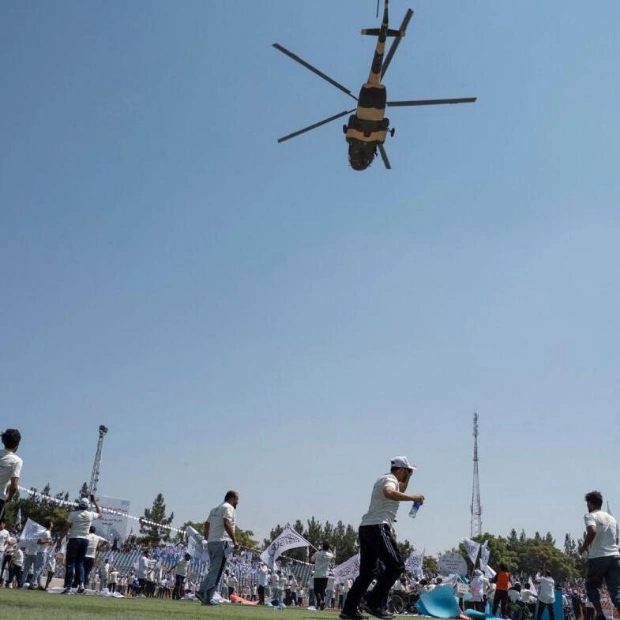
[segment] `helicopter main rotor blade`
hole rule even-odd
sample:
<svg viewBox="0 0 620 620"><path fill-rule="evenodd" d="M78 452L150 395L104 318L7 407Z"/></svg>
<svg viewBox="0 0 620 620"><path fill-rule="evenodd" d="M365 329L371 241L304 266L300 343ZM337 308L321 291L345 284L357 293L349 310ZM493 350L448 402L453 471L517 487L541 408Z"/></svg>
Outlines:
<svg viewBox="0 0 620 620"><path fill-rule="evenodd" d="M286 55L323 79L348 95L357 101L357 97L352 94L350 90L345 87L302 59L298 56L277 43L272 46Z"/></svg>
<svg viewBox="0 0 620 620"><path fill-rule="evenodd" d="M403 101L395 101L387 102L387 106L392 107L417 106L450 104L471 103L476 101L478 97L470 97L468 98L440 99L417 100Z"/></svg>
<svg viewBox="0 0 620 620"><path fill-rule="evenodd" d="M390 48L385 58L382 66L382 70L381 77L383 78L400 43L402 36L394 39ZM408 9L404 17L399 30L404 35L408 26L410 20L413 15L413 10Z"/></svg>
<svg viewBox="0 0 620 620"><path fill-rule="evenodd" d="M347 110L342 112L325 119L299 130L278 139L277 142L281 143L292 138L326 124L353 112L355 110Z"/></svg>
<svg viewBox="0 0 620 620"><path fill-rule="evenodd" d="M391 167L388 157L383 144L379 142L378 146L385 168L389 170Z"/></svg>

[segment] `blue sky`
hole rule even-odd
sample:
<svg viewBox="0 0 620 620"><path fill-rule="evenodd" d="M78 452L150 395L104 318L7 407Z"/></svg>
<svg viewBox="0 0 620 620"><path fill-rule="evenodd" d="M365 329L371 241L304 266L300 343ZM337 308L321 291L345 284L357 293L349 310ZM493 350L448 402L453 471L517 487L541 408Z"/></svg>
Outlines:
<svg viewBox="0 0 620 620"><path fill-rule="evenodd" d="M389 110L396 134L386 145L394 169L388 172L378 162L361 174L348 169L341 120L278 146L276 138L351 106L346 96L270 47L276 40L356 92L368 73L374 42L358 31L377 24L372 0L262 1L227 2L4 2L0 8L0 136L0 408L3 426L22 429L23 485L75 492L90 477L99 423L107 426L99 493L129 499L137 515L162 491L176 524L203 518L229 487L240 491L238 523L262 540L274 525L309 518L356 524L367 506L371 485L394 455L405 454L419 467L411 487L428 497L415 522L402 509L397 534L434 554L454 547L470 530L473 410L480 414L480 479L484 529L500 536L517 531L581 535L584 493L598 487L618 512L617 472L620 459L620 261L618 75L620 4L608 0L586 8L575 2L421 1L385 80L390 99L479 96L476 104ZM392 24L398 25L409 3L392 0Z"/></svg>

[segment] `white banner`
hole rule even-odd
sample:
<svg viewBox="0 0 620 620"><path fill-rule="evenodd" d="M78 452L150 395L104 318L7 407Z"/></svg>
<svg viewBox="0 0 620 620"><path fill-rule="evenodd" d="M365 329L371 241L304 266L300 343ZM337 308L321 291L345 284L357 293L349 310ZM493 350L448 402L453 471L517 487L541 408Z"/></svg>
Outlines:
<svg viewBox="0 0 620 620"><path fill-rule="evenodd" d="M185 531L185 537L187 541L187 553L194 559L206 562L208 564L210 560L208 553L205 539L195 528L188 526Z"/></svg>
<svg viewBox="0 0 620 620"><path fill-rule="evenodd" d="M43 534L46 530L46 528L40 525L29 518L28 518L21 533L20 537L20 541L28 541L30 542L38 540L41 534Z"/></svg>
<svg viewBox="0 0 620 620"><path fill-rule="evenodd" d="M481 544L472 540L468 538L463 538L462 542L465 548L469 558L474 566L475 567L478 554L481 547Z"/></svg>
<svg viewBox="0 0 620 620"><path fill-rule="evenodd" d="M105 538L109 541L111 546L118 546L123 543L127 535L128 516L130 508L130 504L129 500L103 496L99 496L98 501L103 511L101 518L93 522L97 534Z"/></svg>
<svg viewBox="0 0 620 620"><path fill-rule="evenodd" d="M423 572L422 573L423 562L425 551L424 549L420 550L413 549L410 555L405 562L405 568L409 571L415 576L419 578L422 576Z"/></svg>
<svg viewBox="0 0 620 620"><path fill-rule="evenodd" d="M360 554L358 553L333 569L334 578L336 582L343 582L347 579L355 579L359 573Z"/></svg>
<svg viewBox="0 0 620 620"><path fill-rule="evenodd" d="M269 546L260 556L261 560L268 566L273 568L276 559L284 552L290 549L306 546L311 546L310 543L288 525L287 525L282 532Z"/></svg>
<svg viewBox="0 0 620 620"><path fill-rule="evenodd" d="M438 568L440 576L456 574L462 576L467 575L467 565L465 559L458 553L450 552L446 552L438 558Z"/></svg>
<svg viewBox="0 0 620 620"><path fill-rule="evenodd" d="M488 547L488 540L485 540L480 549L480 568L484 571L486 571L490 555L490 550Z"/></svg>

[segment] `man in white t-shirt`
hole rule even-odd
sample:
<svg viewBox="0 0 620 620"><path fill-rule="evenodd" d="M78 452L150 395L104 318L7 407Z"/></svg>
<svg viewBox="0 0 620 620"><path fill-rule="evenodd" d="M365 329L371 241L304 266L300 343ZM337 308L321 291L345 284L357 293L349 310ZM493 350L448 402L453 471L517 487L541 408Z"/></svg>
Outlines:
<svg viewBox="0 0 620 620"><path fill-rule="evenodd" d="M186 553L174 566L175 580L174 588L172 596L173 600L179 600L183 598L182 593L184 588L184 584L188 574L189 566L191 559L190 553Z"/></svg>
<svg viewBox="0 0 620 620"><path fill-rule="evenodd" d="M4 519L0 516L0 586L3 583L2 578L2 570L5 550L7 546L8 541L10 537L10 533L6 528L6 524Z"/></svg>
<svg viewBox="0 0 620 620"><path fill-rule="evenodd" d="M2 433L1 438L4 448L0 452L0 520L4 515L5 503L11 500L13 496L17 493L19 480L23 463L22 459L15 454L19 446L21 439L21 433L16 429L7 429Z"/></svg>
<svg viewBox="0 0 620 620"><path fill-rule="evenodd" d="M595 620L606 620L600 601L600 589L604 581L613 604L620 612L620 554L619 550L620 534L620 528L614 517L606 512L602 511L603 495L598 491L591 491L585 495L588 512L584 517L586 528L585 538L578 551L583 554L587 552L587 558L585 580L585 588L587 597L592 603L596 612Z"/></svg>
<svg viewBox="0 0 620 620"><path fill-rule="evenodd" d="M96 527L91 525L89 529L88 538L88 543L84 559L84 586L88 588L91 572L95 564L96 555L99 548L109 546L107 539L96 534ZM74 586L75 584L76 577L74 578Z"/></svg>
<svg viewBox="0 0 620 620"><path fill-rule="evenodd" d="M28 553L24 565L24 579L28 578L31 568L33 576L29 584L29 589L37 589L40 585L39 581L42 573L49 548L54 542L51 533L53 522L48 519L44 524L44 531L39 534L37 540L28 544Z"/></svg>
<svg viewBox="0 0 620 620"><path fill-rule="evenodd" d="M392 458L390 472L382 476L375 482L372 490L368 512L362 518L358 532L360 548L360 571L347 596L340 616L341 620L360 620L365 617L357 610L361 602L367 612L382 620L390 620L393 616L384 609L390 589L398 577L405 569L404 562L396 543L392 528L400 502L404 501L424 503L424 495L404 493L415 468L409 462L406 456ZM375 575L375 570L380 560L384 568L378 577L376 585L370 593L367 590Z"/></svg>
<svg viewBox="0 0 620 620"><path fill-rule="evenodd" d="M489 580L484 575L480 569L475 569L473 578L470 585L471 597L468 607L470 607L478 611L484 612L487 590L489 586Z"/></svg>
<svg viewBox="0 0 620 620"><path fill-rule="evenodd" d="M538 605L537 620L541 620L545 608L548 608L548 611L550 620L555 620L554 606L555 600L555 582L550 571L546 570L544 575L537 574L534 580L537 585L538 583Z"/></svg>
<svg viewBox="0 0 620 620"><path fill-rule="evenodd" d="M320 548L311 558L311 562L315 564L314 575L314 591L316 599L316 607L321 610L325 610L325 600L329 571L329 569L334 557L330 550L330 544L326 541L322 541ZM330 601L327 602L329 606Z"/></svg>
<svg viewBox="0 0 620 620"><path fill-rule="evenodd" d="M84 584L85 575L84 566L85 555L88 547L88 536L91 524L93 520L101 517L102 511L95 497L91 495L90 499L93 503L96 511L89 511L90 503L88 497L82 497L79 501L77 509L70 511L66 525L68 532L67 536L68 540L67 544L65 568L64 594L70 593L74 578L77 572L78 593L83 593L85 589Z"/></svg>
<svg viewBox="0 0 620 620"><path fill-rule="evenodd" d="M267 586L269 572L267 567L262 561L257 570L257 577L258 587L257 585L258 603L260 605L265 605L265 586Z"/></svg>
<svg viewBox="0 0 620 620"><path fill-rule="evenodd" d="M108 587L110 592L114 594L117 590L117 586L119 577L119 571L114 567L110 567L108 578Z"/></svg>
<svg viewBox="0 0 620 620"><path fill-rule="evenodd" d="M218 605L219 603L212 598L217 590L221 577L225 569L228 558L233 553L233 549L238 549L238 545L235 532L236 522L236 509L239 499L238 492L230 490L226 494L224 500L221 504L212 509L204 525L204 536L207 541L207 545L210 561L209 569L196 595L203 605Z"/></svg>

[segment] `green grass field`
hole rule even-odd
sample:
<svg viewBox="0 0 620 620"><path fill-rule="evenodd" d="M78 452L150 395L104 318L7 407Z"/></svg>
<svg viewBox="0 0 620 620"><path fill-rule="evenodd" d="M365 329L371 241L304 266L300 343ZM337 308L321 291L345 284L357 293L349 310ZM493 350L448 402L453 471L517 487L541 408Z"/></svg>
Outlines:
<svg viewBox="0 0 620 620"><path fill-rule="evenodd" d="M279 611L269 607L246 606L229 604L218 607L201 606L197 601L177 601L158 599L128 598L129 599L74 595L68 596L35 591L6 589L2 588L0 592L0 615L3 620L84 620L96 618L115 620L191 620L224 618L228 620L285 620L280 615L287 615L289 620L338 620L338 611L309 611L304 608L289 608Z"/></svg>

